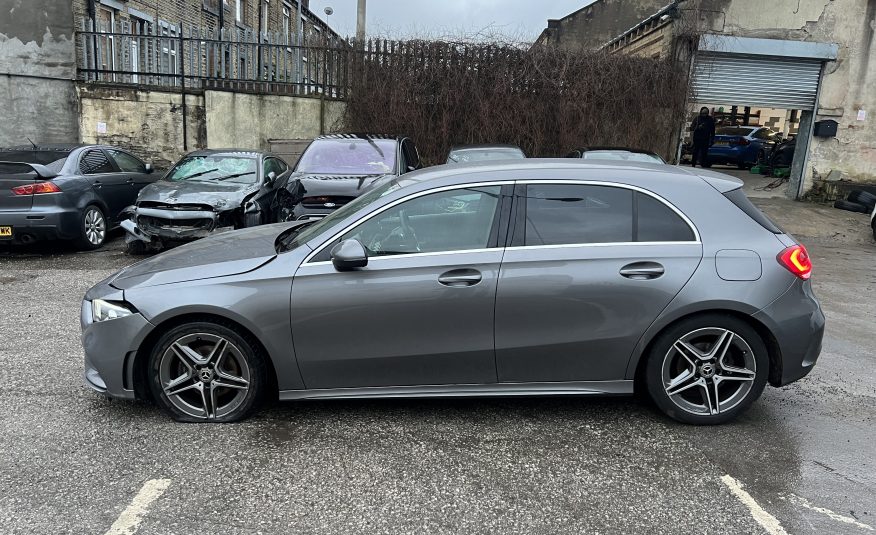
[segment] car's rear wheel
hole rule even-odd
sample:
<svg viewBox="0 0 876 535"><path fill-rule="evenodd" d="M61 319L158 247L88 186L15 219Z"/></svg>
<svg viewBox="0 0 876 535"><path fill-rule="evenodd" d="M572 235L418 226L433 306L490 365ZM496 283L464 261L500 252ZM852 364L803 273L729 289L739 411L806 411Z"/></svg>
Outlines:
<svg viewBox="0 0 876 535"><path fill-rule="evenodd" d="M261 402L267 382L265 360L254 343L227 326L210 322L197 322L176 327L165 333L154 347L149 364L149 382L154 399L178 421L194 421L231 422L246 418L256 410Z"/></svg>
<svg viewBox="0 0 876 535"><path fill-rule="evenodd" d="M766 346L756 331L747 323L730 315L709 314L684 320L660 335L653 345L646 366L646 382L650 396L662 411L672 418L684 423L703 425L719 424L731 420L744 411L760 396L767 382L769 362Z"/></svg>
<svg viewBox="0 0 876 535"><path fill-rule="evenodd" d="M78 243L81 249L88 250L93 250L101 247L105 242L107 231L107 224L104 212L97 205L89 205L83 212L80 221L80 235Z"/></svg>

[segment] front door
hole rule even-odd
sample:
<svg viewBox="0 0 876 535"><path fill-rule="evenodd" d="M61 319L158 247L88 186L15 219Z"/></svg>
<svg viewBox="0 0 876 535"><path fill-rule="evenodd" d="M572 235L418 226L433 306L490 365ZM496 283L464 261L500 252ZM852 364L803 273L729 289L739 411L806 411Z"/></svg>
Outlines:
<svg viewBox="0 0 876 535"><path fill-rule="evenodd" d="M515 197L520 218L503 260L498 286L496 308L496 356L499 382L535 382L623 380L628 360L641 335L692 276L702 257L702 247L693 228L682 217L660 199L635 189L603 185L537 183L518 186Z"/></svg>
<svg viewBox="0 0 876 535"><path fill-rule="evenodd" d="M296 355L306 388L328 388L495 383L496 377L493 330L496 287L503 249L497 247L501 185L453 189L423 194L393 205L354 225L298 269L293 281L291 301L292 330ZM332 266L328 250L341 239L358 239L365 247L369 257L367 267L341 273Z"/></svg>

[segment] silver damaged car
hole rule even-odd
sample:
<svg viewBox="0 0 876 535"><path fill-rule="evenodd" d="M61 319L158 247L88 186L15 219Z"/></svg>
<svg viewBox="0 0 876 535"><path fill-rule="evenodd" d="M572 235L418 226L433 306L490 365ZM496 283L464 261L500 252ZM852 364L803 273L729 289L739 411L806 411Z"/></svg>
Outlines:
<svg viewBox="0 0 876 535"><path fill-rule="evenodd" d="M81 315L87 386L111 397L152 399L177 420L230 422L247 417L266 399L628 394L644 390L669 417L691 424L718 424L736 417L758 399L766 385L783 386L810 373L819 355L825 320L809 280L812 268L806 249L757 210L743 194L740 180L716 173L641 162L571 161L567 159L510 161L435 167L407 174L370 190L323 219L268 225L221 234L179 247L121 270L86 292Z"/></svg>

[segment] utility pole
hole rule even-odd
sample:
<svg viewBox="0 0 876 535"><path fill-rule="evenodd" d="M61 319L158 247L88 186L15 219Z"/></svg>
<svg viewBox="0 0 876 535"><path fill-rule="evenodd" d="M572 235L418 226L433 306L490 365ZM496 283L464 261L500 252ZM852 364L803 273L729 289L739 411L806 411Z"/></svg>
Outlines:
<svg viewBox="0 0 876 535"><path fill-rule="evenodd" d="M357 15L357 19L356 40L361 43L365 40L366 9L366 0L358 0Z"/></svg>

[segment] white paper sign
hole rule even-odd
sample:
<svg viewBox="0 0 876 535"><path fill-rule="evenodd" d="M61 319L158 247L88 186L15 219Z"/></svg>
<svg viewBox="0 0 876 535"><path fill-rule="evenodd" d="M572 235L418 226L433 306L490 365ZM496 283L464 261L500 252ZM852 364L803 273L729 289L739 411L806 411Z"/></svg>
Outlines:
<svg viewBox="0 0 876 535"><path fill-rule="evenodd" d="M97 133L100 134L106 134L107 132L107 124L104 122L98 122L97 125Z"/></svg>
<svg viewBox="0 0 876 535"><path fill-rule="evenodd" d="M857 120L860 121L864 121L866 118L866 111L862 109L857 111Z"/></svg>

